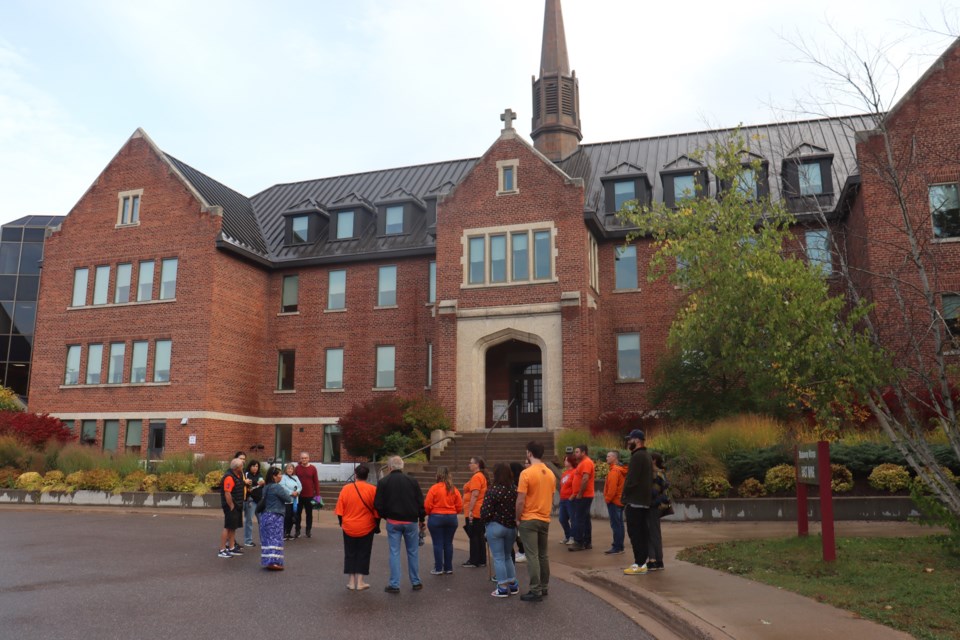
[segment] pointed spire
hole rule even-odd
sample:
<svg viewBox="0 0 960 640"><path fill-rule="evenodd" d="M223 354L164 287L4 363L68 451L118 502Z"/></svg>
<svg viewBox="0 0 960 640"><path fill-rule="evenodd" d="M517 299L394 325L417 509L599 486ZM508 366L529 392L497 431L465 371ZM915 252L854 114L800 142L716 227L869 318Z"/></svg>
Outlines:
<svg viewBox="0 0 960 640"><path fill-rule="evenodd" d="M576 74L570 70L560 0L545 0L545 4L540 77L533 80L533 123L531 136L536 149L555 162L565 159L576 151L582 138L579 115L579 90Z"/></svg>
<svg viewBox="0 0 960 640"><path fill-rule="evenodd" d="M570 76L570 71L561 6L559 0L546 0L545 7L540 70L542 75L546 73Z"/></svg>

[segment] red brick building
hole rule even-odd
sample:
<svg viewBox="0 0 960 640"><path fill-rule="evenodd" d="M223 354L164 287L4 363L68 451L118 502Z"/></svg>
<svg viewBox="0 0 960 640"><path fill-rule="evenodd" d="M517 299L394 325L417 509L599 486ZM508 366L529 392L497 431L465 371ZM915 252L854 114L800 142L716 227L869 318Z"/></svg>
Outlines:
<svg viewBox="0 0 960 640"><path fill-rule="evenodd" d="M704 197L715 197L723 188L695 155L726 132L709 131L597 144L582 144L577 76L569 68L559 0L547 0L540 76L534 80L532 145L515 133L508 109L500 137L478 158L277 185L247 198L162 151L140 130L134 133L47 242L40 293L30 406L75 422L81 438L109 449L127 448L155 458L165 450L221 455L263 445L262 457L283 456L305 448L332 465L340 460L337 420L354 403L384 394L427 395L442 403L459 431L485 430L500 416L510 427L556 429L583 426L604 410L647 410L648 378L660 356L681 294L665 281L647 283L644 273L653 248L643 240L623 250L627 232L614 213L628 199L672 205L699 182ZM870 241L890 207L857 163L873 140L855 133L875 128L869 116L743 127L749 145L743 161L759 160L762 168L745 185L757 195L782 199L797 216L800 244L830 272L830 230L816 224L824 212L854 258L878 264L897 259ZM891 127L929 132L929 148L949 150L960 123L950 97L960 88L955 45L890 116ZM931 168L930 177L957 190L956 159L948 169ZM922 180L914 197L926 202L927 190Z"/></svg>

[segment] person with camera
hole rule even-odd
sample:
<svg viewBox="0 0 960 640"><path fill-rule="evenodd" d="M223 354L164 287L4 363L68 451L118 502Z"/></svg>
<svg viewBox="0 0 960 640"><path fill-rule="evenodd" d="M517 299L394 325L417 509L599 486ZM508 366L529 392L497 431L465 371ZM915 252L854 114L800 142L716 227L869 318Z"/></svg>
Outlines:
<svg viewBox="0 0 960 640"><path fill-rule="evenodd" d="M262 496L262 492L265 481L261 472L259 460L251 460L247 465L244 481L247 487L247 495L243 504L244 512L244 520L243 524L244 538L244 547L250 547L255 546L253 542L253 523L256 507Z"/></svg>
<svg viewBox="0 0 960 640"><path fill-rule="evenodd" d="M344 572L348 577L347 590L367 590L370 586L363 579L368 575L374 534L380 532L379 527L380 516L373 507L376 500L376 487L368 483L369 467L363 463L355 468L355 481L347 484L342 488L337 501L335 511L343 533L344 551Z"/></svg>
<svg viewBox="0 0 960 640"><path fill-rule="evenodd" d="M419 576L419 546L422 542L426 516L423 493L416 479L403 473L404 462L400 456L391 456L387 462L389 473L378 482L374 504L374 508L380 516L387 520L386 528L388 536L390 579L384 590L388 593L399 593L401 564L400 549L402 539L406 549L408 568L408 575L414 591L418 591L424 588Z"/></svg>

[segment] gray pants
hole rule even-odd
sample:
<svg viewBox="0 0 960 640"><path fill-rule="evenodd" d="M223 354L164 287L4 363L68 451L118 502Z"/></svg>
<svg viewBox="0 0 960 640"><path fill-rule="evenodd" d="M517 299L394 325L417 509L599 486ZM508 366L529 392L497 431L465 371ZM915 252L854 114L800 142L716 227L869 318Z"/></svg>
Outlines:
<svg viewBox="0 0 960 640"><path fill-rule="evenodd" d="M540 596L548 588L550 573L548 554L548 538L549 522L534 519L520 521L518 532L525 549L529 579L529 591Z"/></svg>
<svg viewBox="0 0 960 640"><path fill-rule="evenodd" d="M652 507L648 510L647 519L649 539L649 545L648 558L654 560L659 563L662 563L663 559L662 536L660 523L659 508Z"/></svg>

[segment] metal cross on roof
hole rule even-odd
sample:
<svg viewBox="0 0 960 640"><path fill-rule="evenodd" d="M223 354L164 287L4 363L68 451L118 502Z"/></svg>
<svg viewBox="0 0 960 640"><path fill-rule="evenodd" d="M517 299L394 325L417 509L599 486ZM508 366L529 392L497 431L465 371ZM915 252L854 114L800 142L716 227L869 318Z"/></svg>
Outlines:
<svg viewBox="0 0 960 640"><path fill-rule="evenodd" d="M504 130L513 129L512 124L513 120L517 118L517 114L511 110L513 109L507 108L499 118L505 123Z"/></svg>

